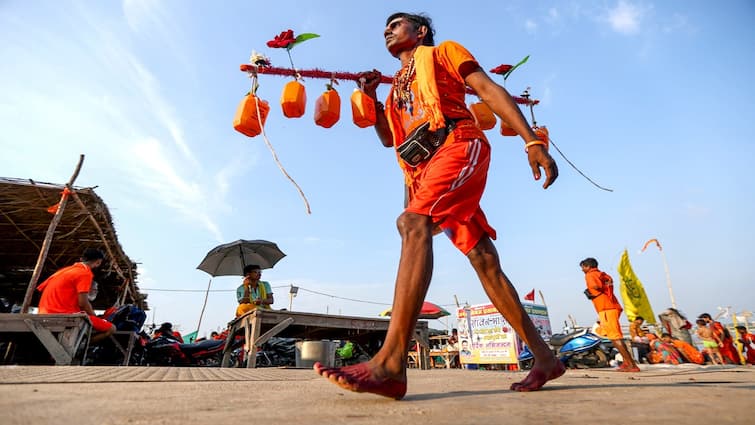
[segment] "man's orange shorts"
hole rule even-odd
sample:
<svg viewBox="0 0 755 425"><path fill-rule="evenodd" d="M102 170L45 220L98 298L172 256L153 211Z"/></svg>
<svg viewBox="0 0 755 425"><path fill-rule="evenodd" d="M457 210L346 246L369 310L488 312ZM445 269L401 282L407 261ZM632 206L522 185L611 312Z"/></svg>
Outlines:
<svg viewBox="0 0 755 425"><path fill-rule="evenodd" d="M97 316L89 315L89 318L92 324L93 329L97 332L104 332L109 330L114 324Z"/></svg>
<svg viewBox="0 0 755 425"><path fill-rule="evenodd" d="M619 317L622 310L612 309L610 310L605 310L598 313L601 325L601 331L605 337L611 340L616 340L623 339L623 335L620 326Z"/></svg>
<svg viewBox="0 0 755 425"><path fill-rule="evenodd" d="M485 235L496 238L496 232L489 224L479 204L485 188L490 160L490 147L486 140L480 139L464 139L460 140L448 140L423 167L419 170L410 183L410 198L406 211L432 217L433 222L440 227L456 247L466 255Z"/></svg>

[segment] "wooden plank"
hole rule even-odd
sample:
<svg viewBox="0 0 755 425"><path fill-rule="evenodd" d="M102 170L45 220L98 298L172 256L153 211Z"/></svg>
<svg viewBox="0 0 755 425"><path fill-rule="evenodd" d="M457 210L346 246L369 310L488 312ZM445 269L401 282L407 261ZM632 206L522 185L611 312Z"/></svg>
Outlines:
<svg viewBox="0 0 755 425"><path fill-rule="evenodd" d="M247 368L256 368L256 341L261 332L262 323L260 315L256 314L253 314L245 320L245 348L247 363Z"/></svg>
<svg viewBox="0 0 755 425"><path fill-rule="evenodd" d="M53 332L62 332L69 328L75 327L79 326L82 321L89 323L89 319L87 315L82 313L72 314L14 314L6 313L0 315L0 332L28 332L29 330L24 321L28 319L41 324Z"/></svg>
<svg viewBox="0 0 755 425"><path fill-rule="evenodd" d="M91 323L87 315L82 313L75 314L0 314L0 333L33 333L39 341L52 356L57 365L80 364L86 355L86 349L91 331ZM80 350L84 344L84 351Z"/></svg>
<svg viewBox="0 0 755 425"><path fill-rule="evenodd" d="M223 351L223 355L220 366L221 368L230 367L230 362L231 350L235 336L234 327L231 325L229 331L226 337Z"/></svg>
<svg viewBox="0 0 755 425"><path fill-rule="evenodd" d="M73 356L62 346L52 334L52 332L40 324L30 319L25 319L24 321L28 327L37 337L54 359L57 365L70 365Z"/></svg>
<svg viewBox="0 0 755 425"><path fill-rule="evenodd" d="M284 329L294 322L294 318L288 317L260 336L256 339L255 344L255 348L260 346L276 335Z"/></svg>
<svg viewBox="0 0 755 425"><path fill-rule="evenodd" d="M128 331L116 331L110 338L116 349L120 351L123 356L123 361L120 365L129 366L130 358L136 338L138 338L138 334L134 332ZM123 337L124 335L127 339L125 349L117 337Z"/></svg>

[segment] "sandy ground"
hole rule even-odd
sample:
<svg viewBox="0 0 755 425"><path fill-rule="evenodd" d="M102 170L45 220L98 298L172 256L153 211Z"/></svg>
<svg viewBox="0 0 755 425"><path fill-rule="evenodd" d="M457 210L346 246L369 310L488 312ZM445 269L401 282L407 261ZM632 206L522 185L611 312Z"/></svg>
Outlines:
<svg viewBox="0 0 755 425"><path fill-rule="evenodd" d="M525 372L498 372L451 369L409 370L409 391L403 401L396 401L368 394L351 393L333 385L310 370L294 369L221 369L201 368L0 366L0 424L152 424L252 424L258 421L267 424L476 424L581 424L601 422L616 424L641 424L667 420L676 423L705 424L752 423L752 409L755 398L755 368L744 366L643 366L643 372L633 374L619 373L609 369L572 370L536 393L518 393L507 390L510 384L523 378Z"/></svg>

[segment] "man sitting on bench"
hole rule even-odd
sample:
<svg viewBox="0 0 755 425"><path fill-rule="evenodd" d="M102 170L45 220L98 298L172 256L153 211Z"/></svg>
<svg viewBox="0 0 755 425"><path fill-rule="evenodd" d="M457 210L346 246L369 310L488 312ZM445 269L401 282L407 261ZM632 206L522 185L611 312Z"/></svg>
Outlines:
<svg viewBox="0 0 755 425"><path fill-rule="evenodd" d="M59 270L38 286L37 290L42 291L39 307L39 314L71 314L83 312L88 315L95 333L90 340L90 344L94 345L113 334L116 330L115 326L110 322L96 316L89 299L94 276L93 271L102 265L105 257L101 250L94 248L86 248L83 253L79 262Z"/></svg>

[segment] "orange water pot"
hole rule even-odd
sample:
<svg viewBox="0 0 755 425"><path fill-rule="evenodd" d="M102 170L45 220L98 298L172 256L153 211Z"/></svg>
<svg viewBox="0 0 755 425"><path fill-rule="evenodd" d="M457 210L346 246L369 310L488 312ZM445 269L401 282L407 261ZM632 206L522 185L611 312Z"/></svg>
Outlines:
<svg viewBox="0 0 755 425"><path fill-rule="evenodd" d="M261 133L263 127L270 108L268 102L260 99L252 94L247 94L238 106L233 122L234 129L249 137L253 137ZM259 116L258 114L259 107Z"/></svg>
<svg viewBox="0 0 755 425"><path fill-rule="evenodd" d="M333 89L328 89L316 100L314 119L315 123L321 127L328 128L332 127L340 118L340 106L341 104L340 97L337 91Z"/></svg>
<svg viewBox="0 0 755 425"><path fill-rule="evenodd" d="M359 89L355 89L351 97L352 116L354 124L361 128L363 128L374 125L376 122L376 113L374 100Z"/></svg>
<svg viewBox="0 0 755 425"><path fill-rule="evenodd" d="M284 116L291 118L297 118L304 115L306 103L306 93L304 85L295 80L287 83L283 89L280 102Z"/></svg>
<svg viewBox="0 0 755 425"><path fill-rule="evenodd" d="M496 123L496 119L495 116L489 107L483 102L478 102L471 104L469 108L479 128L483 130L488 130L494 128Z"/></svg>
<svg viewBox="0 0 755 425"><path fill-rule="evenodd" d="M539 139L545 142L545 145L546 151L549 147L549 134L548 129L544 126L534 126L533 130L535 134L538 138Z"/></svg>
<svg viewBox="0 0 755 425"><path fill-rule="evenodd" d="M501 118L500 134L504 136L516 136L518 133L507 123L502 119Z"/></svg>

